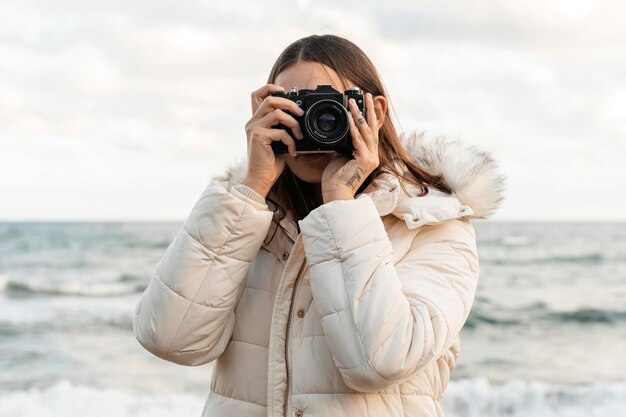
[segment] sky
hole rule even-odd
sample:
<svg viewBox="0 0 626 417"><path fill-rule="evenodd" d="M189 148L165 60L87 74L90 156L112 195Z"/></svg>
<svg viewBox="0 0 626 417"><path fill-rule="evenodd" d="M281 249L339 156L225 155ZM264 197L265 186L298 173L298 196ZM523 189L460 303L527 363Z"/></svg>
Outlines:
<svg viewBox="0 0 626 417"><path fill-rule="evenodd" d="M73 0L1 0L0 5L0 221L60 220L183 221L212 177L246 154L245 124L251 118L250 93L265 84L272 65L285 46L307 35L329 33L346 37L361 47L377 66L390 97L393 121L400 132L423 131L427 137L449 137L490 152L507 181L504 199L492 221L626 221L626 163L626 2L569 0L455 1L257 1Z"/></svg>

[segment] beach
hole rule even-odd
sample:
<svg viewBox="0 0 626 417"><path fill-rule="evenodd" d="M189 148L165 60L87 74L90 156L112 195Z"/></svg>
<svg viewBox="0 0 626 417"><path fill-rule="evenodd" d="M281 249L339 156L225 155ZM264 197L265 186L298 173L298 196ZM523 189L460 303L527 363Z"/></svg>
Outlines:
<svg viewBox="0 0 626 417"><path fill-rule="evenodd" d="M141 347L132 333L132 315L158 261L183 223L91 223L87 222L21 223L0 223L0 417L61 416L91 417L104 416L199 416L210 385L212 364L196 367L185 367L157 359ZM441 405L449 417L500 416L626 416L626 238L626 223L494 222L474 219L480 259L480 279L472 311L461 333L461 353Z"/></svg>

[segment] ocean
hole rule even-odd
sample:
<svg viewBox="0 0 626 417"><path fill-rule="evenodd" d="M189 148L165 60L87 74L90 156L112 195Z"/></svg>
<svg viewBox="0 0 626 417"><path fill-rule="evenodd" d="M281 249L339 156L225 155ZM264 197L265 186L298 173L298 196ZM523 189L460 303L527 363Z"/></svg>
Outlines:
<svg viewBox="0 0 626 417"><path fill-rule="evenodd" d="M156 265L182 223L58 223L0 223L0 417L145 417L199 417L210 385L212 364L196 367L179 366L152 356L139 345L132 332L132 315ZM481 275L472 312L461 334L461 353L442 403L448 417L554 417L626 417L626 223L535 223L474 220L478 243Z"/></svg>

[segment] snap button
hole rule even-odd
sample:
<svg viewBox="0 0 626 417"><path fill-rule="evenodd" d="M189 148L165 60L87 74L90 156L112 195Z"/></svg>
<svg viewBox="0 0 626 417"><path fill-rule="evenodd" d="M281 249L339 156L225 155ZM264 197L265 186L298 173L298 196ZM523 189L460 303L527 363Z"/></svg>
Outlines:
<svg viewBox="0 0 626 417"><path fill-rule="evenodd" d="M295 413L295 417L301 417L303 416L303 412L300 410L296 410Z"/></svg>
<svg viewBox="0 0 626 417"><path fill-rule="evenodd" d="M417 217L415 217L411 220L414 222L418 222L419 220L419 218Z"/></svg>
<svg viewBox="0 0 626 417"><path fill-rule="evenodd" d="M304 310L300 310L297 312L297 316L300 318L303 318L305 314Z"/></svg>
<svg viewBox="0 0 626 417"><path fill-rule="evenodd" d="M284 260L286 260L289 256L289 252L285 251L284 253L283 251L282 258Z"/></svg>

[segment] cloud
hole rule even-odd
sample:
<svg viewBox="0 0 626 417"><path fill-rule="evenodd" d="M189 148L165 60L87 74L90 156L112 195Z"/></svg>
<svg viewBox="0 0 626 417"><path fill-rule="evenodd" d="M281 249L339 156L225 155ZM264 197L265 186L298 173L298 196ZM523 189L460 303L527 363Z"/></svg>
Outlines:
<svg viewBox="0 0 626 417"><path fill-rule="evenodd" d="M626 5L616 1L603 2L551 0L543 2L449 1L401 1L367 5L356 1L238 2L191 1L183 6L166 0L128 2L95 0L90 2L26 0L0 3L0 185L0 192L11 201L0 208L0 219L183 219L209 178L246 152L245 124L250 116L250 93L264 84L275 58L290 42L313 33L334 33L352 40L370 55L384 78L400 130L426 130L427 134L463 139L493 152L510 181L507 198L495 219L625 219L614 194L625 186L626 171L620 159L625 150L626 119L622 110L626 104L626 28L619 22Z"/></svg>

